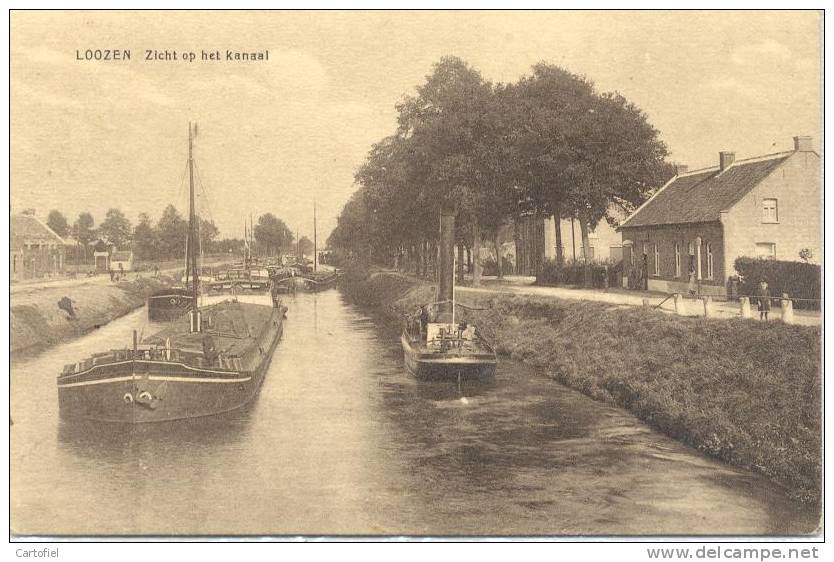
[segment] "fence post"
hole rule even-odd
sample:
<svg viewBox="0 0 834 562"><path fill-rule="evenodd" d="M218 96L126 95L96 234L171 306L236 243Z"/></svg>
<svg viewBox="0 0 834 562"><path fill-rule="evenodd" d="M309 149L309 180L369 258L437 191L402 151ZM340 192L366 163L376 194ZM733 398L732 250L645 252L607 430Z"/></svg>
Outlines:
<svg viewBox="0 0 834 562"><path fill-rule="evenodd" d="M643 298L642 301L643 306L644 310L649 310L650 308L650 302L648 298Z"/></svg>
<svg viewBox="0 0 834 562"><path fill-rule="evenodd" d="M781 304L782 312L782 321L787 324L794 324L794 319L793 306L788 294L784 293L782 296Z"/></svg>
<svg viewBox="0 0 834 562"><path fill-rule="evenodd" d="M683 300L683 296L679 293L676 293L673 295L675 312L677 315L686 316L685 304Z"/></svg>
<svg viewBox="0 0 834 562"><path fill-rule="evenodd" d="M749 297L743 296L739 298L740 302L741 317L748 319L752 318L752 316Z"/></svg>
<svg viewBox="0 0 834 562"><path fill-rule="evenodd" d="M702 297L704 309L704 318L712 318L714 315L713 302L711 296L707 295Z"/></svg>

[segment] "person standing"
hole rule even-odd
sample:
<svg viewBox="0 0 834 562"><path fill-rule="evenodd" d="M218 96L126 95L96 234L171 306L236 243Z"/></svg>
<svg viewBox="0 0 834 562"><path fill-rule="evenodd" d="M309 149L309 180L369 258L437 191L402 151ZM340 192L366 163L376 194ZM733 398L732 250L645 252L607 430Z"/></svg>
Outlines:
<svg viewBox="0 0 834 562"><path fill-rule="evenodd" d="M643 291L648 291L648 256L644 253L642 257L641 274L641 287Z"/></svg>
<svg viewBox="0 0 834 562"><path fill-rule="evenodd" d="M759 285L757 294L759 303L760 321L767 321L769 312L771 307L771 294L767 282L764 278Z"/></svg>

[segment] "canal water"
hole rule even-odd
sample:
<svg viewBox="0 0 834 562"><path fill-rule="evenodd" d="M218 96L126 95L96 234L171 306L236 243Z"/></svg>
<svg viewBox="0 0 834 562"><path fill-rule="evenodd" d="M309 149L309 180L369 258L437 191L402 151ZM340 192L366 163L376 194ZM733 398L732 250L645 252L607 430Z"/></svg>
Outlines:
<svg viewBox="0 0 834 562"><path fill-rule="evenodd" d="M249 407L234 414L180 422L131 426L69 422L59 419L55 379L63 364L76 361L92 351L129 344L133 328L151 333L143 308L86 336L29 359L15 358L11 388L11 522L13 532L24 534L366 535L461 535L795 534L814 531L817 517L813 510L788 499L781 489L756 475L724 466L656 432L622 410L600 404L517 363L503 359L493 383L418 383L404 371L397 329L383 325L333 291L285 297L288 313L284 338L278 346L259 396Z"/></svg>

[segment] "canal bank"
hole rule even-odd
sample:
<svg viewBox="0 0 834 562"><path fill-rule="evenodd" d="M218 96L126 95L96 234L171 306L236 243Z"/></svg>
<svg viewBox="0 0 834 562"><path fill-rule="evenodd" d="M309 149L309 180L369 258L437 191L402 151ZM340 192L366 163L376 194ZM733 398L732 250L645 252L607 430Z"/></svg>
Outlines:
<svg viewBox="0 0 834 562"><path fill-rule="evenodd" d="M813 503L819 503L821 475L821 376L819 328L737 320L710 320L676 317L660 312L624 308L603 303L484 293L462 296L458 301L472 308L461 310L461 318L475 324L494 342L499 353L538 368L551 377L591 397L627 409L652 426L690 446L733 465L759 472L785 487L792 497ZM348 270L342 288L354 302L373 307L390 320L398 321L434 297L434 286L395 272Z"/></svg>
<svg viewBox="0 0 834 562"><path fill-rule="evenodd" d="M143 305L149 294L156 290L170 285L174 280L166 276L158 278L140 277L133 280L114 283L103 276L67 286L48 284L28 287L12 294L10 312L10 352L16 355L39 352L97 329ZM70 304L65 301L59 306L62 299L68 299Z"/></svg>

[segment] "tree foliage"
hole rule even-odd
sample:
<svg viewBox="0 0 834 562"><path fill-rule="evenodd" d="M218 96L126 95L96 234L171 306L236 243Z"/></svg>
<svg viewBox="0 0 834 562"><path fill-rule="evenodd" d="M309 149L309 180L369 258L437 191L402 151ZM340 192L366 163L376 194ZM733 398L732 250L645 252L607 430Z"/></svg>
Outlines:
<svg viewBox="0 0 834 562"><path fill-rule="evenodd" d="M283 221L271 213L266 213L258 218L258 221L254 228L254 237L262 251L267 255L274 255L292 244L294 238L292 232Z"/></svg>
<svg viewBox="0 0 834 562"><path fill-rule="evenodd" d="M355 176L359 189L346 204L327 243L336 250L382 260L428 248L437 236L437 219L441 204L453 204L458 212L458 240L478 254L477 248L484 237L497 245L499 229L525 213L578 219L587 245L587 234L602 220L615 221L615 207L629 212L644 201L651 190L671 175L671 168L664 160L668 152L657 131L640 109L617 93L598 93L591 80L554 65L539 63L515 84L492 84L460 58L443 57L416 92L398 104L397 132L375 144Z"/></svg>
<svg viewBox="0 0 834 562"><path fill-rule="evenodd" d="M68 236L71 231L70 227L66 218L59 210L51 210L47 218L47 225L57 234L63 238Z"/></svg>
<svg viewBox="0 0 834 562"><path fill-rule="evenodd" d="M82 245L86 247L98 236L95 229L95 222L93 216L88 212L81 212L74 223L71 231L73 236Z"/></svg>
<svg viewBox="0 0 834 562"><path fill-rule="evenodd" d="M115 208L110 208L106 213L105 218L99 227L99 235L107 242L114 245L117 248L123 248L127 246L132 237L132 229L131 224L122 211Z"/></svg>

